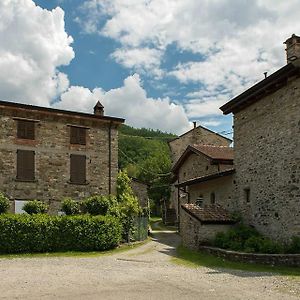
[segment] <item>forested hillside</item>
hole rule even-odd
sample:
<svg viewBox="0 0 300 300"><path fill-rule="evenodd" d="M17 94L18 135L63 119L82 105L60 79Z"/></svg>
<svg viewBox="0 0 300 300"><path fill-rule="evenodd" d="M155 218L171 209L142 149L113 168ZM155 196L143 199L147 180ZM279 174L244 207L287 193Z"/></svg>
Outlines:
<svg viewBox="0 0 300 300"><path fill-rule="evenodd" d="M125 125L121 125L119 132L119 167L122 169L126 169L129 175L149 183L150 184L149 197L158 205L161 198L169 198L169 187L171 163L170 153L167 141L177 136L162 132L158 130L144 129L146 128L138 129Z"/></svg>

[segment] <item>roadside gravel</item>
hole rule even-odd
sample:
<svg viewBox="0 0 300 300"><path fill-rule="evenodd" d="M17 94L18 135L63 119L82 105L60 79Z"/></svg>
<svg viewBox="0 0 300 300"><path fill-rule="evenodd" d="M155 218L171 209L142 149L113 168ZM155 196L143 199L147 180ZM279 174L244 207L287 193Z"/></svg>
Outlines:
<svg viewBox="0 0 300 300"><path fill-rule="evenodd" d="M128 251L107 256L91 257L55 257L0 259L0 299L149 299L244 299L270 299L274 300L291 299L300 299L300 279L293 280L286 277L267 273L256 273L239 271L212 269L203 267L195 268L190 268L172 263L171 259L175 254L175 247L181 242L177 233L171 232L155 232L151 241L137 248Z"/></svg>

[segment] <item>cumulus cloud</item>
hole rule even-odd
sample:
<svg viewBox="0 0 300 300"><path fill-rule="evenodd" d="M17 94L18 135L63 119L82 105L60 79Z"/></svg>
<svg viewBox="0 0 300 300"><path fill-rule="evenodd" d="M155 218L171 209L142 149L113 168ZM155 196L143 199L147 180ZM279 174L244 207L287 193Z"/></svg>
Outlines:
<svg viewBox="0 0 300 300"><path fill-rule="evenodd" d="M182 106L172 103L169 98L162 98L155 99L147 96L146 92L143 88L139 75L135 74L126 78L122 87L107 91L97 88L92 90L77 86L72 86L65 92L61 95L61 100L54 105L58 108L79 110L89 112L98 100L104 105L105 110L105 114L126 118L127 124L137 127L156 128L170 132L181 133L191 128L189 121Z"/></svg>
<svg viewBox="0 0 300 300"><path fill-rule="evenodd" d="M145 67L152 61L159 67L158 59L163 60L163 55L157 56L155 51L149 52L151 48L166 54L169 45L175 44L179 51L188 51L197 55L199 59L182 62L178 60L177 65L170 69L161 69L161 74L177 79L181 84L198 83L200 92L205 91L211 95L224 94L224 102L259 80L263 79L263 72L267 71L271 73L285 64L285 55L282 42L293 33L300 33L299 14L297 8L300 4L299 0L284 1L276 0L255 0L251 1L243 0L154 0L150 1L130 0L86 0L82 8L89 20L89 26L94 28L91 32L95 32L118 41L122 47L117 51L122 53L123 49L148 49L142 61L139 55L130 57L130 63L126 64L120 57L113 55L115 60L128 68ZM194 111L211 112L212 108L216 108L215 113L219 114L217 106L222 101L217 99L198 99L198 109L196 100L195 96L186 108L192 115Z"/></svg>
<svg viewBox="0 0 300 300"><path fill-rule="evenodd" d="M57 96L68 87L69 83L67 75L60 72L56 69L60 66L69 64L75 55L70 45L73 40L65 31L64 24L64 14L63 10L59 8L49 11L36 6L34 2L30 0L16 1L18 0L0 1L0 98L4 99L48 106L53 98Z"/></svg>

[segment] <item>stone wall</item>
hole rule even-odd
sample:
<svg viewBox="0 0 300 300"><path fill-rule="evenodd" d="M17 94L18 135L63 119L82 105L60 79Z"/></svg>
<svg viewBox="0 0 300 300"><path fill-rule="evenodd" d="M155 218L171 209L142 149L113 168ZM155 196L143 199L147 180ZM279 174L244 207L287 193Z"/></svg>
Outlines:
<svg viewBox="0 0 300 300"><path fill-rule="evenodd" d="M218 232L225 232L231 228L231 225L223 224L203 224L185 211L181 207L180 212L180 233L182 238L182 242L183 246L193 250L199 250L199 247L208 243L213 240Z"/></svg>
<svg viewBox="0 0 300 300"><path fill-rule="evenodd" d="M131 179L131 185L134 195L138 198L139 202L139 205L143 208L147 208L148 206L148 186L145 184L134 179Z"/></svg>
<svg viewBox="0 0 300 300"><path fill-rule="evenodd" d="M237 209L236 204L234 201L232 193L233 187L234 175L229 175L223 177L192 185L188 187L189 199L190 203L196 203L197 198L201 195L203 198L203 206L207 205L211 205L211 193L215 193L215 204L219 205L231 212L235 212Z"/></svg>
<svg viewBox="0 0 300 300"><path fill-rule="evenodd" d="M171 151L173 164L179 159L182 154L186 149L188 145L196 144L200 144L220 146L229 146L232 142L228 139L205 128L199 126L195 128L184 134L178 138L173 140L169 142L169 146Z"/></svg>
<svg viewBox="0 0 300 300"><path fill-rule="evenodd" d="M101 194L105 195L109 193L109 122L105 120L86 119L79 117L60 114L48 114L44 112L32 111L28 112L21 109L2 107L0 111L0 190L6 194L12 202L12 209L13 211L13 200L25 200L38 199L50 204L50 212L55 213L60 206L60 201L65 197L71 197L75 199L81 199L89 196L93 194ZM21 182L16 180L16 162L18 149L23 150L31 150L35 151L35 182ZM87 185L70 184L70 154L79 154L86 155L86 167ZM17 122L13 117L27 118L37 120L35 127L35 140L29 140L17 139ZM112 193L115 191L116 178L118 169L118 134L117 125L113 123L111 133L111 162ZM86 145L70 145L70 125L78 125L87 127L87 140Z"/></svg>
<svg viewBox="0 0 300 300"><path fill-rule="evenodd" d="M281 266L300 267L300 254L269 254L247 253L239 252L228 250L213 247L201 246L200 245L199 250L231 261L261 264L275 266Z"/></svg>
<svg viewBox="0 0 300 300"><path fill-rule="evenodd" d="M300 236L300 78L289 82L285 87L253 104L234 115L234 129L236 178L234 194L239 207L243 213L245 221L254 226L264 235L279 240L287 240L292 236Z"/></svg>

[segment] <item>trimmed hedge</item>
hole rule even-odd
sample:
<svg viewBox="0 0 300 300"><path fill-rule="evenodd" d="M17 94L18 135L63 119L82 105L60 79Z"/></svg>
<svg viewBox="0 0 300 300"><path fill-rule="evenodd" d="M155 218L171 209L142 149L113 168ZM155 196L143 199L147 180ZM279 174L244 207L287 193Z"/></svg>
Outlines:
<svg viewBox="0 0 300 300"><path fill-rule="evenodd" d="M34 214L41 214L46 213L49 207L47 204L41 201L35 200L31 200L24 204L23 209L25 212L31 215Z"/></svg>
<svg viewBox="0 0 300 300"><path fill-rule="evenodd" d="M43 214L29 215L24 214L20 215L11 215L8 214L0 216L0 253L22 253L45 252L70 251L100 251L114 248L118 245L121 239L122 228L118 219L110 216L99 216L93 217L84 215L82 216L51 216Z"/></svg>

